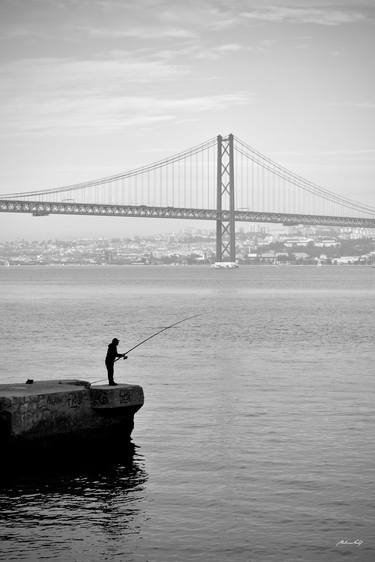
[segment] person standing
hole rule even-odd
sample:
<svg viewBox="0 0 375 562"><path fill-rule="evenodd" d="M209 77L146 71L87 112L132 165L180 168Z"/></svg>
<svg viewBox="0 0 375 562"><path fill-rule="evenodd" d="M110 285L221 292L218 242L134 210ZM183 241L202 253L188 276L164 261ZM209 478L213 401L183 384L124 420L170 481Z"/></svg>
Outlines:
<svg viewBox="0 0 375 562"><path fill-rule="evenodd" d="M108 380L110 387L118 384L114 382L114 364L117 359L123 357L121 358L127 359L127 356L125 354L121 354L117 352L117 347L120 341L115 337L108 346L107 354L105 360L105 364L107 369L108 375Z"/></svg>

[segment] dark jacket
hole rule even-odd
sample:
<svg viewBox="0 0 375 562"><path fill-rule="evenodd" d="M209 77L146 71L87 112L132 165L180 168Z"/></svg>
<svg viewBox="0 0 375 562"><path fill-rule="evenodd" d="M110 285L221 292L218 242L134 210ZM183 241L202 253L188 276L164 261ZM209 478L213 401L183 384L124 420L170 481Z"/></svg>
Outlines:
<svg viewBox="0 0 375 562"><path fill-rule="evenodd" d="M114 363L116 358L118 357L122 357L122 354L119 354L117 351L117 344L113 343L112 343L108 345L108 349L105 361L107 363Z"/></svg>

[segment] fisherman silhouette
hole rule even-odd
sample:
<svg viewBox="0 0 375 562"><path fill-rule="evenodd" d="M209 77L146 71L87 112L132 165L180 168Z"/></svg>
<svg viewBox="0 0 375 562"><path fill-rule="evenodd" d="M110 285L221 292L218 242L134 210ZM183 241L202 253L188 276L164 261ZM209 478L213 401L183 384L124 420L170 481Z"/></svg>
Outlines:
<svg viewBox="0 0 375 562"><path fill-rule="evenodd" d="M119 340L115 337L109 345L108 344L108 349L107 354L105 360L105 364L107 369L108 375L108 380L110 387L118 384L114 382L114 363L118 358L122 358L127 359L127 356L124 354L119 354L117 351L117 345L119 344Z"/></svg>

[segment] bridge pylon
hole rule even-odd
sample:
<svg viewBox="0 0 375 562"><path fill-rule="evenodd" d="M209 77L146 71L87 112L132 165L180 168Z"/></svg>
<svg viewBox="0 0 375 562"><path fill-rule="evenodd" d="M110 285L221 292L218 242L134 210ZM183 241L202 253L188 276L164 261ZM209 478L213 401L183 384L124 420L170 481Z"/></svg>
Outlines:
<svg viewBox="0 0 375 562"><path fill-rule="evenodd" d="M233 135L229 134L227 137L217 136L217 205L216 234L216 262L229 261L235 261L236 257L235 248L235 229L234 174L234 158ZM229 218L223 220L222 211L230 211L225 215Z"/></svg>

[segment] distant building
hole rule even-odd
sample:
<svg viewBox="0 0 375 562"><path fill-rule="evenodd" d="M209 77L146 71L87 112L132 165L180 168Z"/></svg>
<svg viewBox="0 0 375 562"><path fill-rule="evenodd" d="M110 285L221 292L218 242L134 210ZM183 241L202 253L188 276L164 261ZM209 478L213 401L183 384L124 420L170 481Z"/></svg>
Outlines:
<svg viewBox="0 0 375 562"><path fill-rule="evenodd" d="M310 255L304 252L295 252L292 254L296 263L301 263L305 262L310 259Z"/></svg>
<svg viewBox="0 0 375 562"><path fill-rule="evenodd" d="M259 259L261 263L276 263L276 252L274 251L269 251L265 252L260 252L259 255Z"/></svg>
<svg viewBox="0 0 375 562"><path fill-rule="evenodd" d="M315 242L315 246L324 248L333 247L338 247L340 244L340 242L334 239L320 239Z"/></svg>
<svg viewBox="0 0 375 562"><path fill-rule="evenodd" d="M343 256L341 257L332 259L332 263L334 264L341 265L349 265L358 264L360 261L360 256Z"/></svg>
<svg viewBox="0 0 375 562"><path fill-rule="evenodd" d="M292 237L294 238L289 238L284 241L284 246L287 247L307 247L310 243L314 243L314 241L312 238L300 237Z"/></svg>

